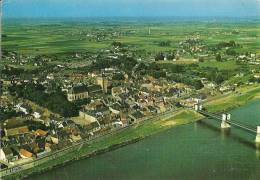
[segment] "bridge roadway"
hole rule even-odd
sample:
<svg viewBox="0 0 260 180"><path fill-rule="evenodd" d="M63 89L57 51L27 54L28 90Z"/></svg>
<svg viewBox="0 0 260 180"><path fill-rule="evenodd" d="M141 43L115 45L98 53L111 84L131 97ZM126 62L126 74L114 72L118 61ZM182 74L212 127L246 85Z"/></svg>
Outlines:
<svg viewBox="0 0 260 180"><path fill-rule="evenodd" d="M231 125L235 126L242 129L255 134L256 132L257 134L257 132L256 128L253 127L249 125L247 125L243 123L233 120L226 120L227 123ZM198 110L198 112L205 116L221 121L222 121L222 117L217 115L217 114L210 113L206 111L200 110Z"/></svg>

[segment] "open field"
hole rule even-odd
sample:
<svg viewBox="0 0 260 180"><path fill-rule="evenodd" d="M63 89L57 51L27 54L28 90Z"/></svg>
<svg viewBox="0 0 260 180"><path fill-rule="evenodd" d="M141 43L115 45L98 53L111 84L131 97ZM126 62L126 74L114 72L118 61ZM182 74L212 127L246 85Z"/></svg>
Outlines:
<svg viewBox="0 0 260 180"><path fill-rule="evenodd" d="M113 41L119 41L128 45L133 46L140 50L144 50L152 52L164 51L171 50L177 47L179 42L190 36L197 35L205 42L210 45L214 45L222 41L228 41L233 40L244 45L242 48L238 49L239 52L248 51L256 51L260 53L259 45L260 47L260 25L256 23L207 23L203 22L199 23L195 22L167 22L157 23L133 22L125 23L117 22L115 26L112 21L107 23L102 22L98 23L91 23L86 20L82 22L50 21L37 22L17 21L13 22L12 20L6 19L3 26L3 50L14 50L29 54L48 54L79 51L97 51L101 49L105 49L109 47ZM159 46L158 43L162 41L170 41L170 45L165 47ZM150 27L151 34L147 31ZM236 31L239 33L231 33Z"/></svg>
<svg viewBox="0 0 260 180"><path fill-rule="evenodd" d="M229 61L219 62L215 60L210 60L212 61L206 61L199 63L199 66L202 67L206 68L209 67L214 68L218 68L220 70L234 70L240 66L238 65L237 65L235 61Z"/></svg>

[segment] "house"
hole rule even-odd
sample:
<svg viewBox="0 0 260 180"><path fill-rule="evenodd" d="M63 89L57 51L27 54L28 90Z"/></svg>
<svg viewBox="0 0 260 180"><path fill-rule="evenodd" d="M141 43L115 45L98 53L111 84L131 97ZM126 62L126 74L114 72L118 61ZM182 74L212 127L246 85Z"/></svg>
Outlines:
<svg viewBox="0 0 260 180"><path fill-rule="evenodd" d="M221 86L219 89L220 92L223 93L228 93L235 90L235 88L231 86Z"/></svg>
<svg viewBox="0 0 260 180"><path fill-rule="evenodd" d="M14 154L11 148L7 147L3 147L5 148L0 149L0 160L7 162L15 161L18 160L18 155Z"/></svg>
<svg viewBox="0 0 260 180"><path fill-rule="evenodd" d="M120 115L120 119L123 124L123 126L127 126L128 124L128 118L127 120L128 114L125 112L121 112Z"/></svg>
<svg viewBox="0 0 260 180"><path fill-rule="evenodd" d="M134 112L130 114L129 113L130 123L135 122L140 119L144 117L143 113L140 111L136 111Z"/></svg>
<svg viewBox="0 0 260 180"><path fill-rule="evenodd" d="M17 110L22 112L27 115L28 114L28 110L24 107L23 108L22 104L18 104L15 106Z"/></svg>
<svg viewBox="0 0 260 180"><path fill-rule="evenodd" d="M3 149L0 149L0 161L6 161L6 157L4 152Z"/></svg>
<svg viewBox="0 0 260 180"><path fill-rule="evenodd" d="M123 122L119 121L115 121L111 124L115 127L118 128L119 127L123 127L124 126Z"/></svg>
<svg viewBox="0 0 260 180"><path fill-rule="evenodd" d="M100 85L92 84L94 85L90 85L86 88L88 88L88 91L89 95L95 95L99 94L103 92L101 86Z"/></svg>
<svg viewBox="0 0 260 180"><path fill-rule="evenodd" d="M105 119L103 118L110 119L106 117L102 110L99 109L99 111L97 110L83 110L79 112L79 117L76 117L72 118L75 124L79 125L83 128L84 128L88 131L94 132L100 129L100 124L98 119ZM97 128L95 129L91 129L91 127L93 128ZM98 126L93 126L96 124ZM102 107L101 109L103 109Z"/></svg>
<svg viewBox="0 0 260 180"><path fill-rule="evenodd" d="M96 121L86 126L85 127L85 128L89 133L93 135L93 133L94 133L100 130L101 129L100 125L98 121Z"/></svg>
<svg viewBox="0 0 260 180"><path fill-rule="evenodd" d="M101 99L98 99L94 100L89 104L85 106L85 109L88 110L96 110L101 108L104 107L104 104L102 100Z"/></svg>
<svg viewBox="0 0 260 180"><path fill-rule="evenodd" d="M86 121L83 122L79 124L83 125L87 125L96 121L97 121L96 117L92 115L90 115L90 113L85 112L87 111L80 111L79 114L80 117Z"/></svg>
<svg viewBox="0 0 260 180"><path fill-rule="evenodd" d="M113 87L111 90L112 97L113 95L114 97L118 95L123 93L124 91L122 87Z"/></svg>
<svg viewBox="0 0 260 180"><path fill-rule="evenodd" d="M23 149L20 149L19 153L22 158L31 158L33 154L30 152L22 148Z"/></svg>
<svg viewBox="0 0 260 180"><path fill-rule="evenodd" d="M255 75L254 73L254 78L259 79L260 79L260 73L256 73Z"/></svg>
<svg viewBox="0 0 260 180"><path fill-rule="evenodd" d="M51 147L50 149L51 145L52 144L46 143L45 144L45 150L46 152L50 152L51 151Z"/></svg>
<svg viewBox="0 0 260 180"><path fill-rule="evenodd" d="M22 126L20 127L8 129L5 129L5 135L7 136L11 136L24 134L29 133L29 131L28 126Z"/></svg>
<svg viewBox="0 0 260 180"><path fill-rule="evenodd" d="M54 144L58 144L59 143L59 139L55 137L51 136L50 138L52 143Z"/></svg>
<svg viewBox="0 0 260 180"><path fill-rule="evenodd" d="M39 119L41 117L40 113L36 112L33 113L34 118Z"/></svg>
<svg viewBox="0 0 260 180"><path fill-rule="evenodd" d="M74 143L75 142L80 141L82 139L80 135L78 134L71 134L70 137Z"/></svg>
<svg viewBox="0 0 260 180"><path fill-rule="evenodd" d="M102 124L109 124L111 121L111 113L109 109L109 107L101 106L103 107L100 107L94 110L88 111L87 113L92 116L96 118L96 120L100 122Z"/></svg>
<svg viewBox="0 0 260 180"><path fill-rule="evenodd" d="M165 108L164 102L159 102L156 106L157 109L158 107L157 113L162 113L166 111L166 106Z"/></svg>
<svg viewBox="0 0 260 180"><path fill-rule="evenodd" d="M69 89L67 95L67 96L68 101L72 101L70 102L82 99L84 99L88 98L88 87L85 85L77 85L79 86L75 86Z"/></svg>
<svg viewBox="0 0 260 180"><path fill-rule="evenodd" d="M39 129L38 129L34 132L36 136L42 136L43 137L47 135L48 133L49 132Z"/></svg>
<svg viewBox="0 0 260 180"><path fill-rule="evenodd" d="M115 103L109 106L109 111L110 109L111 113L118 115L120 114L122 108L121 104L117 102L118 103Z"/></svg>
<svg viewBox="0 0 260 180"><path fill-rule="evenodd" d="M37 143L36 142L32 142L30 145L30 147L33 153L36 154L40 151L40 149Z"/></svg>

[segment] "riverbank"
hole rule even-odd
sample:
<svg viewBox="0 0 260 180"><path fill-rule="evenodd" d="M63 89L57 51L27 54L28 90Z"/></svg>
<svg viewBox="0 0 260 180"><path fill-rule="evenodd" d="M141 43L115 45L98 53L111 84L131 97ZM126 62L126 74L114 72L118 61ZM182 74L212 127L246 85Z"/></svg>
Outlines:
<svg viewBox="0 0 260 180"><path fill-rule="evenodd" d="M55 158L54 160L48 161L42 164L26 170L21 171L13 175L4 178L7 179L17 179L25 177L35 173L40 173L57 167L62 166L75 160L93 156L98 154L107 152L115 149L129 144L134 143L146 137L165 130L174 127L174 126L186 124L194 122L203 118L203 116L193 111L184 109L179 109L171 115L163 118L159 118L152 120L143 121L134 125L131 127L119 132L119 133L109 135L105 137L100 138L94 141L88 145L84 145L75 151L68 152L60 157ZM260 96L260 87L255 85L248 87L243 87L236 90L236 93L222 96L214 97L204 104L208 111L213 112L217 112L237 107L243 105L247 103L251 100Z"/></svg>
<svg viewBox="0 0 260 180"><path fill-rule="evenodd" d="M180 109L176 111L170 116L168 116L161 118L157 118L153 120L148 120L138 123L133 126L122 131L118 133L109 135L98 139L94 141L90 144L86 144L81 147L76 150L78 151L72 151L65 154L52 160L47 161L42 164L35 166L32 168L20 171L10 176L4 177L4 179L20 179L35 173L40 173L51 169L57 167L62 166L66 164L75 160L92 156L109 151L113 150L120 147L136 142L146 137L159 132L170 128L177 125L180 125L194 122L202 118L202 116L193 111L184 109Z"/></svg>
<svg viewBox="0 0 260 180"><path fill-rule="evenodd" d="M39 174L30 176L28 180L70 179L98 179L102 180L111 179L121 179L125 180L140 179L148 180L157 179L216 179L220 180L235 179L259 179L260 175L260 159L259 150L255 149L254 136L255 135L231 126L231 130L224 131L220 129L220 122L215 120L206 118L198 122L177 126L143 139L136 143L89 158L73 162L63 167L56 168L52 170ZM260 124L260 114L259 110L260 104L260 100L256 99L241 107L235 109L231 111L234 120L251 124Z"/></svg>
<svg viewBox="0 0 260 180"><path fill-rule="evenodd" d="M228 111L234 108L244 105L252 100L257 99L255 98L260 98L260 87L258 83L257 85L253 85L239 88L236 89L236 91L226 95L217 96L211 99L204 104L204 106L209 112L213 112Z"/></svg>

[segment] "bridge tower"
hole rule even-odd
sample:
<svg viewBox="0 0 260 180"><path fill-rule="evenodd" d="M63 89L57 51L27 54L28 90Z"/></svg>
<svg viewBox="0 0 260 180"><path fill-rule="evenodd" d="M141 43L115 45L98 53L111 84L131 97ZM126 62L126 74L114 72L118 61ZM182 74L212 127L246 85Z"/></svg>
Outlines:
<svg viewBox="0 0 260 180"><path fill-rule="evenodd" d="M201 103L196 103L194 106L195 111L201 111L203 107Z"/></svg>
<svg viewBox="0 0 260 180"><path fill-rule="evenodd" d="M221 128L223 129L230 128L231 127L229 123L226 122L231 119L231 114L229 114L223 113L222 116Z"/></svg>
<svg viewBox="0 0 260 180"><path fill-rule="evenodd" d="M256 143L260 143L260 126L257 126L257 132L255 140Z"/></svg>

